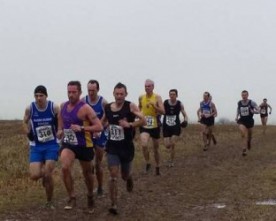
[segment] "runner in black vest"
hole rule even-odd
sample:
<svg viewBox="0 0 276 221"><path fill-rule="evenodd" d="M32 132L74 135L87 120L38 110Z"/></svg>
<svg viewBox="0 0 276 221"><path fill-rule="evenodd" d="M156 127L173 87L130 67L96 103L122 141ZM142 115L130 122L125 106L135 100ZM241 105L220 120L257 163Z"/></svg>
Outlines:
<svg viewBox="0 0 276 221"><path fill-rule="evenodd" d="M188 121L188 117L184 109L184 107L181 101L177 100L178 92L176 89L171 89L169 92L169 97L171 98L164 101L165 114L163 118L163 131L164 143L166 147L170 152L170 158L168 163L168 167L172 167L174 166L174 162L173 162L175 154L175 145L178 138L181 133L181 125L179 115L181 112L186 123Z"/></svg>
<svg viewBox="0 0 276 221"><path fill-rule="evenodd" d="M259 106L260 110L260 114L261 120L263 127L263 133L264 135L266 131L266 127L268 118L268 114L271 114L272 112L272 107L267 103L267 99L265 98L264 98L262 103ZM269 113L268 111L269 108Z"/></svg>
<svg viewBox="0 0 276 221"><path fill-rule="evenodd" d="M247 155L247 148L248 150L251 148L252 130L254 126L254 121L253 117L255 113L258 114L259 112L259 108L255 101L248 99L248 91L244 90L241 94L242 98L238 103L237 113L236 118L237 123L239 124L239 128L241 132L242 138L243 148L242 155L245 156Z"/></svg>
<svg viewBox="0 0 276 221"><path fill-rule="evenodd" d="M116 101L106 105L105 110L105 116L104 120L108 121L108 128L109 132L108 139L106 146L107 156L108 165L110 173L110 192L111 206L109 212L115 215L117 214L117 197L118 187L117 180L119 176L119 168L121 168L121 175L122 179L126 181L127 192L131 192L133 188L133 182L131 174L131 163L134 157L134 146L133 141L134 131L134 127L139 127L145 125L146 121L143 115L139 110L138 106L131 102L124 100L127 95L127 89L125 85L121 83L119 83L115 86L113 94ZM139 120L135 120L136 117Z"/></svg>

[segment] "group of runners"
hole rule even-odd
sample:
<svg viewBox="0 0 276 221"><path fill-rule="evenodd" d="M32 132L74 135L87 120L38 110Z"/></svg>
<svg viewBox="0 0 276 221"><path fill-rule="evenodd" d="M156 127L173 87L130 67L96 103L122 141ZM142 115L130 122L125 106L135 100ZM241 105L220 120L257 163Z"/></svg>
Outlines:
<svg viewBox="0 0 276 221"><path fill-rule="evenodd" d="M100 86L98 80L90 80L87 84L87 95L81 98L82 90L80 81L70 81L67 85L68 100L59 106L49 100L46 87L42 85L37 86L34 91L35 101L28 105L24 113L23 128L29 140L30 150L29 158L30 162L29 170L31 179L35 180L42 179L42 184L45 189L47 198L46 207L54 208L53 201L54 182L52 176L56 160L60 159L63 182L68 194L68 200L64 210L72 210L76 205L76 195L72 171L75 159L79 161L87 189L87 204L89 212L93 213L95 208L94 193L94 168L96 173L97 183L96 193L99 198L103 195L103 171L102 164L105 154L109 172L109 192L111 204L108 210L112 214L118 214L118 180L120 176L126 183L126 191L132 192L134 185L131 172L131 164L133 160L135 149L133 141L137 127L140 131L139 136L145 162L145 172L149 173L153 167L150 159L149 142L152 141L155 175L160 176L160 160L159 145L161 130L162 129L165 147L169 150L168 167L174 167L175 147L177 140L181 133L181 127L185 128L188 124L188 117L182 102L177 99L178 91L172 88L169 92L169 98L163 102L161 96L154 92L154 81L147 79L145 83L145 93L139 97L139 105L127 100L127 86L121 83L116 84L113 91L114 101L109 103L99 94ZM254 123L253 117L254 113L261 113L263 125L266 125L268 113L271 113L272 109L265 98L260 107L253 101L248 98L248 91L242 91L242 100L238 102L237 115L237 121L243 138L242 155L246 155L251 146L252 130ZM209 92L204 92L202 101L197 112L198 120L201 125L201 132L203 143L203 150L207 151L211 142L217 143L212 131L217 113L216 107Z"/></svg>

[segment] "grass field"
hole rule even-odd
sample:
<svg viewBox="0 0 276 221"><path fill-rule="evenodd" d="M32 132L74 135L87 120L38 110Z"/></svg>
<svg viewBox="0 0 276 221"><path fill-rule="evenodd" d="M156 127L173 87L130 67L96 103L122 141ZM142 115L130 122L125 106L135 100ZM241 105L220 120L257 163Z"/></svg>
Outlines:
<svg viewBox="0 0 276 221"><path fill-rule="evenodd" d="M161 141L160 149L162 156L161 177L155 176L153 172L147 175L143 173L144 165L141 149L136 145L136 155L133 165L133 172L135 184L134 192L130 194L126 192L124 182L120 179L119 204L120 216L114 217L108 214L107 209L109 205L109 200L107 196L96 200L96 210L94 214L86 214L86 196L84 184L78 163L76 161L74 173L77 196L77 208L73 211L64 211L63 207L67 197L60 175L60 166L58 162L54 175L55 181L55 199L56 209L52 210L42 209L45 201L45 194L40 182L30 181L28 177L28 148L27 141L21 132L21 121L0 121L0 220L131 220L236 220L276 220L276 205L256 205L264 201L276 199L276 126L269 126L266 135L262 135L260 126L255 126L252 148L246 157L241 157L240 136L236 125L216 125L215 132L218 142L217 146L211 146L207 152L202 152L202 145L199 133L199 125L189 125L183 133L176 147L177 152L176 156L175 167L171 168L166 168L166 161L168 154ZM105 182L109 178L105 166L106 175Z"/></svg>

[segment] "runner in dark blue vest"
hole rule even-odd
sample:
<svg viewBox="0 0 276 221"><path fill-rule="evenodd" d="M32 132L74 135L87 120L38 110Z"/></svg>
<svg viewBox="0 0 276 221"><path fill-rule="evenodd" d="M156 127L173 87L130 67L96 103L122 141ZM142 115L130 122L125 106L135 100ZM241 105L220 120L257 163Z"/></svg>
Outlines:
<svg viewBox="0 0 276 221"><path fill-rule="evenodd" d="M57 140L56 134L57 128L57 116L60 108L51 101L47 100L47 91L45 87L40 85L35 88L34 92L35 102L33 102L26 108L24 116L23 124L24 130L27 135L29 139L30 147L30 176L32 180L37 180L42 178L42 183L44 187L46 192L47 200L46 207L53 208L52 198L53 194L54 187L52 175L53 171L55 167L55 163L58 159L58 154L59 146Z"/></svg>
<svg viewBox="0 0 276 221"><path fill-rule="evenodd" d="M212 131L215 122L215 118L217 115L217 110L215 104L212 102L210 93L208 92L204 92L203 97L203 101L200 102L200 106L197 112L198 118L198 122L200 122L201 126L201 133L203 140L204 147L203 150L206 151L207 151L210 144L213 136Z"/></svg>
<svg viewBox="0 0 276 221"><path fill-rule="evenodd" d="M93 138L93 142L95 151L95 166L96 176L98 184L97 191L97 196L99 197L103 196L103 173L102 162L105 150L105 147L107 139L107 130L105 129L100 133L92 134ZM97 115L97 117L101 120L102 120L104 113L104 108L107 103L107 102L102 96L98 95L98 93L100 89L99 82L96 80L90 80L87 85L88 95L83 98L84 101L91 106Z"/></svg>

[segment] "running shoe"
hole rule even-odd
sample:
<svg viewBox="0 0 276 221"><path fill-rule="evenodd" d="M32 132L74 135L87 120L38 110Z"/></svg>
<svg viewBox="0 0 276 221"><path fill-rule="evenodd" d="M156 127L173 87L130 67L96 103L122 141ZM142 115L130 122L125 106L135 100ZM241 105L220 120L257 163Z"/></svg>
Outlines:
<svg viewBox="0 0 276 221"><path fill-rule="evenodd" d="M72 210L75 206L76 208L76 198L75 197L71 197L67 202L66 206L63 208L66 210Z"/></svg>
<svg viewBox="0 0 276 221"><path fill-rule="evenodd" d="M89 211L89 213L94 213L95 205L94 201L93 196L87 196L87 204Z"/></svg>
<svg viewBox="0 0 276 221"><path fill-rule="evenodd" d="M109 213L114 214L112 215L117 215L118 213L117 207L114 203L109 209Z"/></svg>
<svg viewBox="0 0 276 221"><path fill-rule="evenodd" d="M128 192L132 192L133 190L134 185L132 177L129 177L126 182L126 188Z"/></svg>

